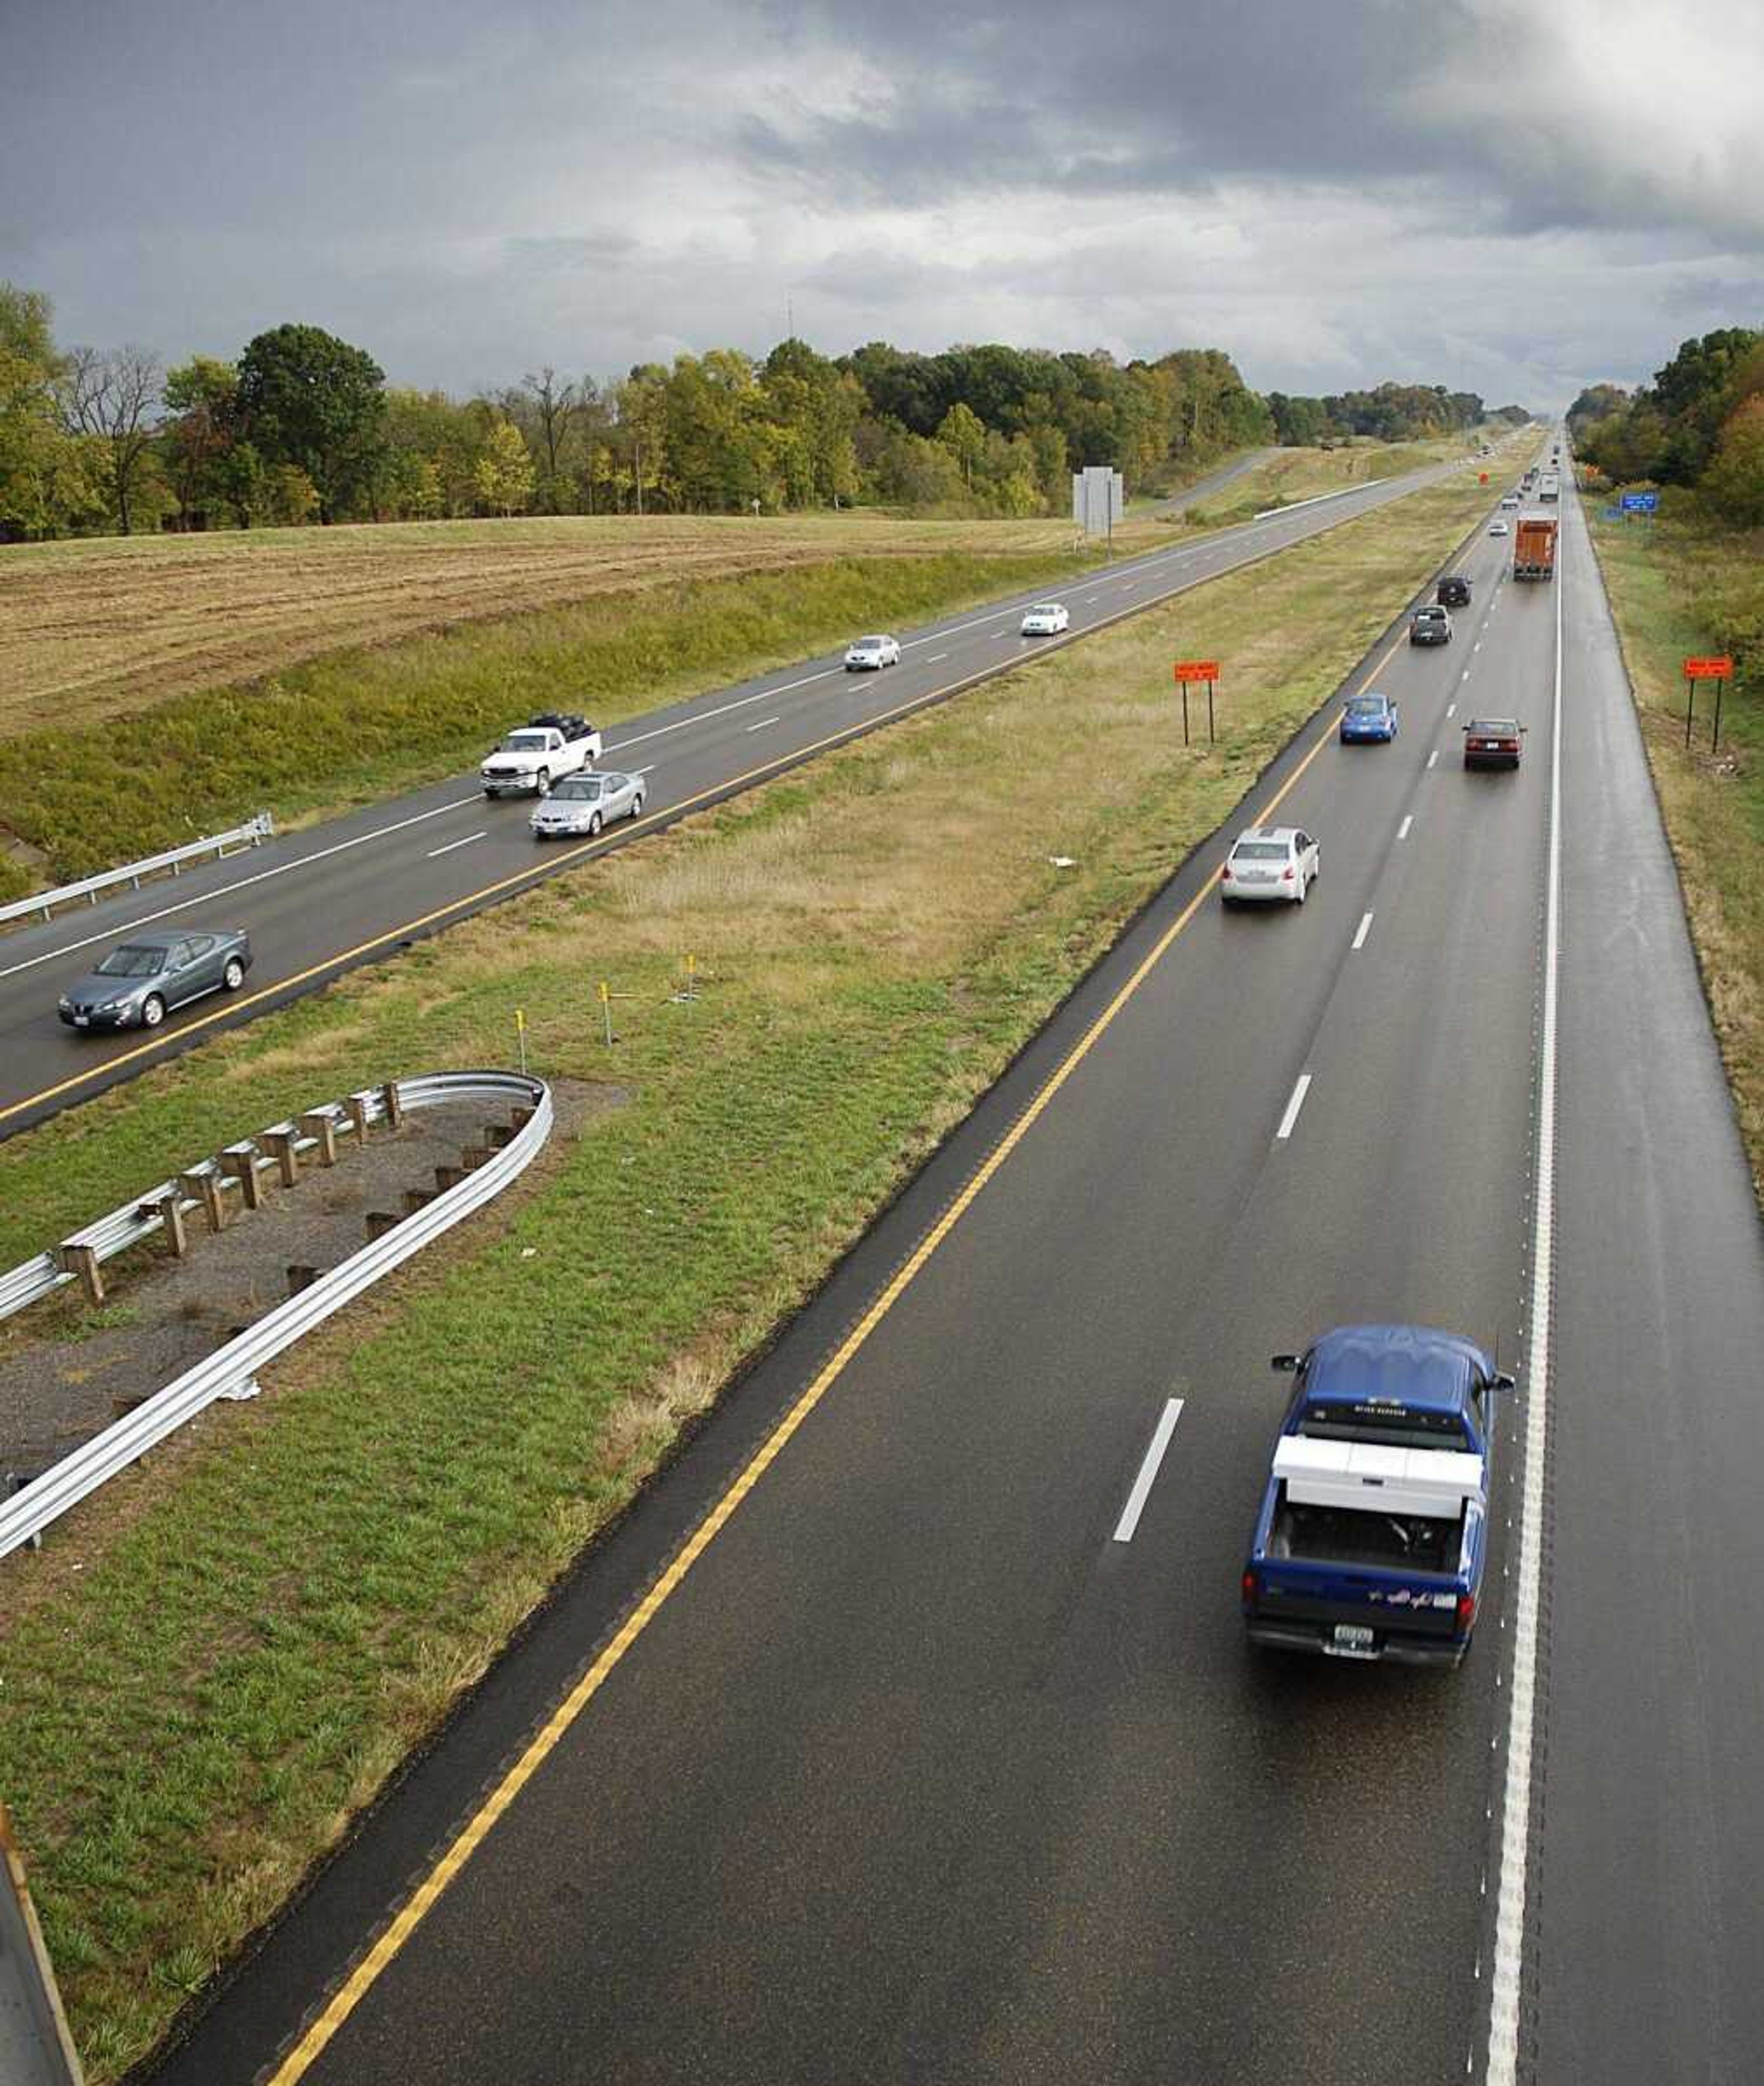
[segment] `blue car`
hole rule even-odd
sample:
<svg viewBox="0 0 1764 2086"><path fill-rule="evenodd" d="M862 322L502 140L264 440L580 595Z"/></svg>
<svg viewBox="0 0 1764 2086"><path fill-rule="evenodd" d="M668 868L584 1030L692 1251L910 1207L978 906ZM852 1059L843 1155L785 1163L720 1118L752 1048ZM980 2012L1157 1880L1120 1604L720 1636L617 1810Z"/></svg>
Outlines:
<svg viewBox="0 0 1764 2086"><path fill-rule="evenodd" d="M1381 694L1368 692L1349 698L1341 715L1339 736L1341 743L1393 742L1398 730L1398 709L1395 700Z"/></svg>

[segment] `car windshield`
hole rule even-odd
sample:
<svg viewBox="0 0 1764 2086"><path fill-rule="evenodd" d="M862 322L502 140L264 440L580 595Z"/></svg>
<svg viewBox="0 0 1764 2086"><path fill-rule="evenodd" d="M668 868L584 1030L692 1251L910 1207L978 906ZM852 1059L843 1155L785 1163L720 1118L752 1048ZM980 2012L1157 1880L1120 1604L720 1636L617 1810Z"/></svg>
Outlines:
<svg viewBox="0 0 1764 2086"><path fill-rule="evenodd" d="M504 748L512 751L543 751L548 742L548 733L539 730L519 730L508 734L504 742Z"/></svg>
<svg viewBox="0 0 1764 2086"><path fill-rule="evenodd" d="M554 800L595 800L601 794L602 779L597 776L570 777L557 786L553 792Z"/></svg>
<svg viewBox="0 0 1764 2086"><path fill-rule="evenodd" d="M1261 861L1282 861L1287 858L1288 850L1285 843L1272 841L1249 841L1238 843L1233 852L1233 858L1238 860Z"/></svg>
<svg viewBox="0 0 1764 2086"><path fill-rule="evenodd" d="M1345 706L1350 715L1359 717L1382 716L1385 705L1384 698L1374 696L1350 699Z"/></svg>
<svg viewBox="0 0 1764 2086"><path fill-rule="evenodd" d="M144 946L127 945L111 951L97 967L97 975L114 977L142 977L154 975L164 967L167 952L159 948Z"/></svg>

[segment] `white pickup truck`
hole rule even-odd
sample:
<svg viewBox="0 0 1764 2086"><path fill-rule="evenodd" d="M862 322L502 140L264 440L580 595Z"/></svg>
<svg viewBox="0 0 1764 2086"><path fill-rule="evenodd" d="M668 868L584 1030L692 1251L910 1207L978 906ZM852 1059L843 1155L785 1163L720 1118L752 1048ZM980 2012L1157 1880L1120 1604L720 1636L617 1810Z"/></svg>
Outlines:
<svg viewBox="0 0 1764 2086"><path fill-rule="evenodd" d="M493 798L507 794L547 795L553 784L563 776L586 768L601 755L602 735L584 717L566 713L545 713L508 734L481 765L480 776L485 795Z"/></svg>

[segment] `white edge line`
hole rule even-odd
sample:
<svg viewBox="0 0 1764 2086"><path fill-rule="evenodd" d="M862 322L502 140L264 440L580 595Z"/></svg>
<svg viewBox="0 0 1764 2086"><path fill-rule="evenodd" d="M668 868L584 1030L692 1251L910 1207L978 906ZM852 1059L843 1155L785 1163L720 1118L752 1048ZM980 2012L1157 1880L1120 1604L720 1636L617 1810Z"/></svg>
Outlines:
<svg viewBox="0 0 1764 2086"><path fill-rule="evenodd" d="M1402 820L1399 828L1396 837L1398 841L1407 839L1413 822L1413 815L1406 815Z"/></svg>
<svg viewBox="0 0 1764 2086"><path fill-rule="evenodd" d="M206 904L454 810L480 801L476 792L470 797L450 802L295 858L212 891L193 893L156 911L112 925L108 930L57 947L0 970L2 980L62 956L74 954L100 941L122 939L138 929L201 905Z"/></svg>
<svg viewBox="0 0 1764 2086"><path fill-rule="evenodd" d="M1351 944L1352 950L1358 951L1362 948L1368 935L1374 916L1371 910L1363 915Z"/></svg>
<svg viewBox="0 0 1764 2086"><path fill-rule="evenodd" d="M1445 713L1446 717L1449 719L1455 715L1456 705L1455 701L1447 705Z"/></svg>
<svg viewBox="0 0 1764 2086"><path fill-rule="evenodd" d="M1561 872L1561 727L1562 692L1562 606L1565 585L1558 574L1543 998L1540 1039L1532 1262L1525 1388L1525 1463L1521 1492L1507 1736L1486 2080L1488 2086L1514 2086L1517 2073L1527 1888L1541 1578L1541 1535L1553 1284L1554 1160Z"/></svg>
<svg viewBox="0 0 1764 2086"><path fill-rule="evenodd" d="M451 841L436 849L428 851L426 858L431 860L485 837L488 829L485 829Z"/></svg>
<svg viewBox="0 0 1764 2086"><path fill-rule="evenodd" d="M780 720L778 715L773 716L747 725L743 728L746 732L751 733L778 723Z"/></svg>
<svg viewBox="0 0 1764 2086"><path fill-rule="evenodd" d="M1276 1135L1277 1142L1290 1139L1311 1083L1311 1075L1307 1072L1299 1075Z"/></svg>
<svg viewBox="0 0 1764 2086"><path fill-rule="evenodd" d="M1436 765L1439 754L1437 748L1430 752L1426 764L1427 769L1431 771Z"/></svg>
<svg viewBox="0 0 1764 2086"><path fill-rule="evenodd" d="M1178 1397L1167 1399L1158 1422L1150 1445L1113 1535L1113 1541L1123 1543L1131 1542L1185 1402Z"/></svg>

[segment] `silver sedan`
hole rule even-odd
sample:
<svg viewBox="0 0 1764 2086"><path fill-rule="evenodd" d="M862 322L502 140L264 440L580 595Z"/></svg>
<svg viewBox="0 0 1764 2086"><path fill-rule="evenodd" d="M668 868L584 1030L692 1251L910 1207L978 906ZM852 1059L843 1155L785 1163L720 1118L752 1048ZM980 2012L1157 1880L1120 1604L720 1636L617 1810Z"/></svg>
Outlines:
<svg viewBox="0 0 1764 2086"><path fill-rule="evenodd" d="M642 777L633 774L597 771L566 777L531 812L529 823L536 838L597 836L606 824L619 817L639 818L646 797Z"/></svg>

